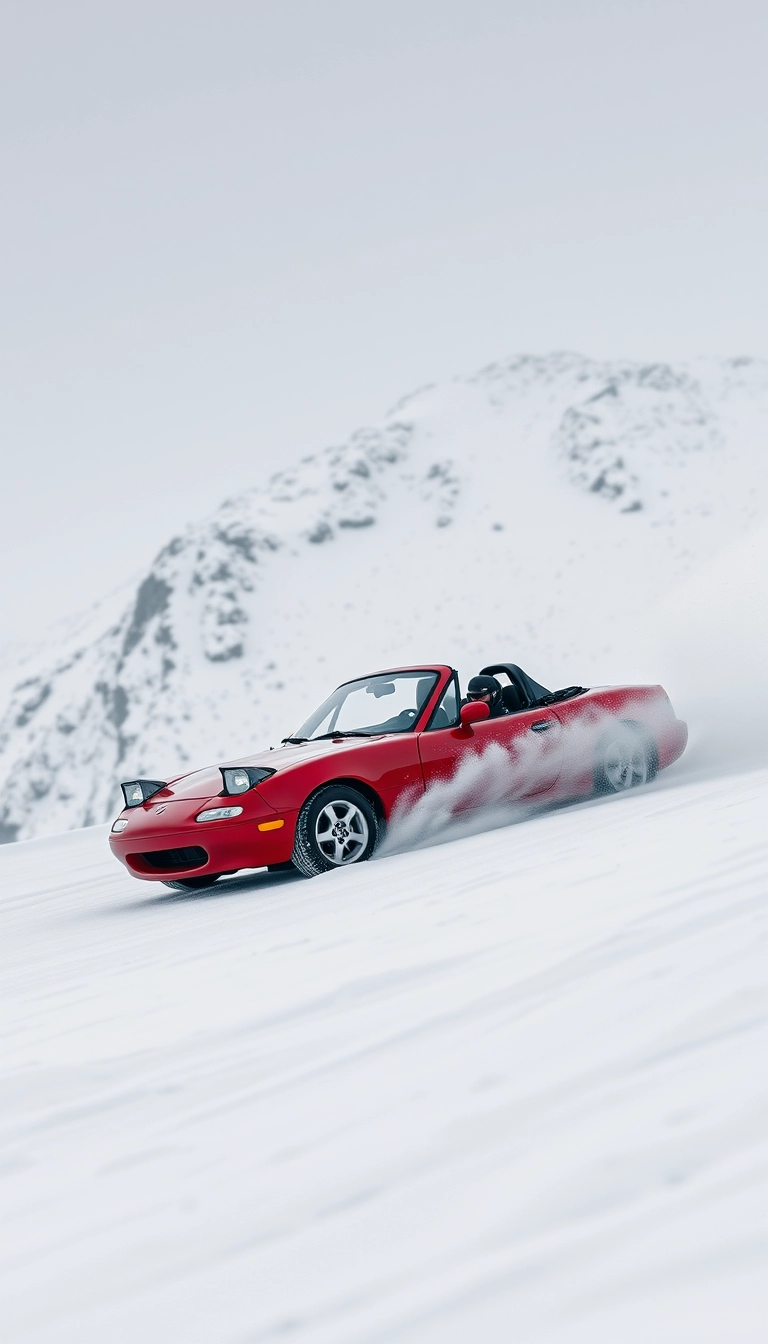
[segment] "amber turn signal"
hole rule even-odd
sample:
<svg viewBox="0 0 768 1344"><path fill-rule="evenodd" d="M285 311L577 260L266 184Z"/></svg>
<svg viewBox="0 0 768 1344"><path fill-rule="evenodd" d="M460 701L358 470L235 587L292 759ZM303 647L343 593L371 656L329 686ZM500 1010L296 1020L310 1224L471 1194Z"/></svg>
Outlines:
<svg viewBox="0 0 768 1344"><path fill-rule="evenodd" d="M282 828L285 824L283 819L276 820L260 823L258 825L259 831L270 831Z"/></svg>

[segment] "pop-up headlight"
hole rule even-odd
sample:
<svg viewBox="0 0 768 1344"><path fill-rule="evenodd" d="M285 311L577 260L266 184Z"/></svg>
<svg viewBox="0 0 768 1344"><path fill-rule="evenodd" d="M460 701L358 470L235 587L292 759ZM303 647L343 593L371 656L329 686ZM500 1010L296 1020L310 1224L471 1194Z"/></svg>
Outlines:
<svg viewBox="0 0 768 1344"><path fill-rule="evenodd" d="M223 794L230 796L242 794L257 786L261 782L275 773L275 769L251 767L232 767L228 768L220 768L224 784Z"/></svg>
<svg viewBox="0 0 768 1344"><path fill-rule="evenodd" d="M127 808L133 808L141 805L159 791L166 787L166 782L154 780L139 780L120 784Z"/></svg>

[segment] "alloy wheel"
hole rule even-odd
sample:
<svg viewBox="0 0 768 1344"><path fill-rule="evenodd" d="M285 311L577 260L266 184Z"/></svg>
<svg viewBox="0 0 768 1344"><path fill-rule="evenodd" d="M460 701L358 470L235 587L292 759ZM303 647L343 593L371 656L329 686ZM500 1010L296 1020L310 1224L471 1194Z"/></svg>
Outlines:
<svg viewBox="0 0 768 1344"><path fill-rule="evenodd" d="M331 864L338 866L354 862L365 850L369 841L369 828L366 818L360 808L350 801L343 799L328 802L318 814L315 826L315 840L320 851Z"/></svg>
<svg viewBox="0 0 768 1344"><path fill-rule="evenodd" d="M617 792L626 790L646 783L649 775L649 767L648 754L642 741L634 737L614 740L606 746L603 762L603 769L607 783L613 791Z"/></svg>

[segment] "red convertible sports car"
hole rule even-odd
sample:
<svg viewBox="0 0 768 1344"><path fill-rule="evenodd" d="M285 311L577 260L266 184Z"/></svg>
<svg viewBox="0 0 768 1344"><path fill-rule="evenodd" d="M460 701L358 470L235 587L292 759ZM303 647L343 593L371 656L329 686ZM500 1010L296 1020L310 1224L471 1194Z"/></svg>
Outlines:
<svg viewBox="0 0 768 1344"><path fill-rule="evenodd" d="M109 834L112 851L136 877L182 888L204 887L242 868L295 869L308 876L370 858L395 812L407 810L431 788L444 786L472 761L472 779L482 781L484 760L494 772L497 802L525 800L548 802L582 799L596 793L620 792L647 782L681 755L687 742L687 726L677 718L662 686L587 689L575 686L551 693L513 664L498 663L481 670L499 681L506 714L493 718L485 702L462 703L457 671L446 665L400 668L373 674L342 684L280 747L163 782L143 779L122 783L125 806ZM481 783L465 807L486 802ZM498 786L500 760L505 768Z"/></svg>

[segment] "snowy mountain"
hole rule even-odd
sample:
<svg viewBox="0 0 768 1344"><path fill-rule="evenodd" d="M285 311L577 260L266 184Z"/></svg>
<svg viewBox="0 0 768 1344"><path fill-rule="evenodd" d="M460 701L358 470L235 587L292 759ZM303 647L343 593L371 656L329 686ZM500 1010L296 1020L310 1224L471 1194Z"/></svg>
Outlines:
<svg viewBox="0 0 768 1344"><path fill-rule="evenodd" d="M380 424L354 432L347 443L311 454L170 540L119 612L113 603L27 661L15 680L3 671L0 722L0 840L13 840L104 821L118 806L117 781L138 774L164 778L209 760L231 758L285 736L339 680L383 666L425 660L453 661L466 676L492 657L513 657L547 685L661 678L664 669L651 664L647 636L649 612L685 576L768 515L768 365L745 359L674 366L595 361L571 354L518 358L403 399Z"/></svg>

